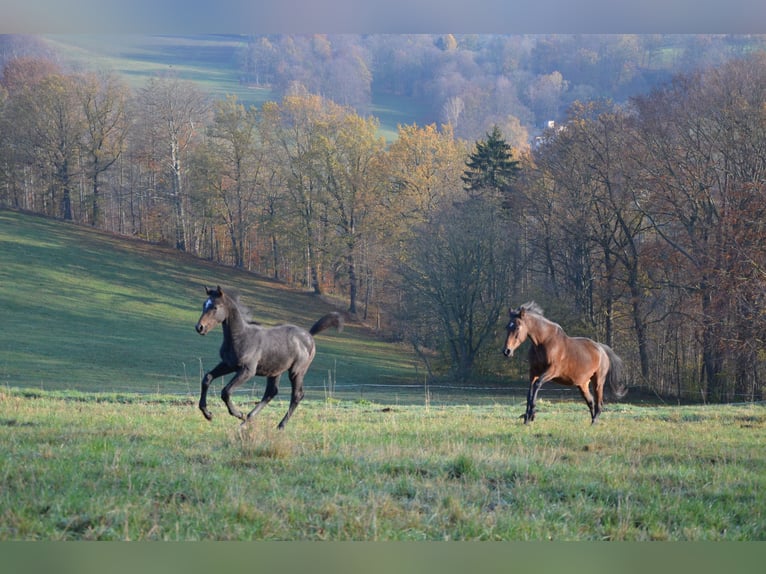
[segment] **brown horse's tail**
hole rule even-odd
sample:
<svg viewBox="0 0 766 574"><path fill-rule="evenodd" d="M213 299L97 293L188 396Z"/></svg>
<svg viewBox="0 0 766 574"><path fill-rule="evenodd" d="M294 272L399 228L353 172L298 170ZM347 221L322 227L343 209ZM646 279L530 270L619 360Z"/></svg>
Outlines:
<svg viewBox="0 0 766 574"><path fill-rule="evenodd" d="M616 400L620 400L627 394L628 390L627 386L619 381L621 380L623 364L622 360L609 346L602 343L601 345L607 354L609 359L610 365L606 377L606 382L611 390L611 392Z"/></svg>
<svg viewBox="0 0 766 574"><path fill-rule="evenodd" d="M321 318L310 328L309 332L312 336L334 326L339 332L343 330L344 321L342 315L337 312L331 312Z"/></svg>

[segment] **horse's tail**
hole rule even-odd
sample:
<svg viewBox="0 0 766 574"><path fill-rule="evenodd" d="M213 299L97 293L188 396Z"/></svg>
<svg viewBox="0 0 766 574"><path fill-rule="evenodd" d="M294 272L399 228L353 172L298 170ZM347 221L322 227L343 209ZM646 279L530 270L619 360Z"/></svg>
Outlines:
<svg viewBox="0 0 766 574"><path fill-rule="evenodd" d="M343 329L344 322L343 317L339 312L331 312L321 318L310 328L309 332L312 336L334 326L339 332Z"/></svg>
<svg viewBox="0 0 766 574"><path fill-rule="evenodd" d="M602 343L600 344L608 356L610 364L606 377L606 382L609 386L614 397L618 400L622 399L627 394L628 390L627 386L621 382L623 363L622 359L607 345Z"/></svg>

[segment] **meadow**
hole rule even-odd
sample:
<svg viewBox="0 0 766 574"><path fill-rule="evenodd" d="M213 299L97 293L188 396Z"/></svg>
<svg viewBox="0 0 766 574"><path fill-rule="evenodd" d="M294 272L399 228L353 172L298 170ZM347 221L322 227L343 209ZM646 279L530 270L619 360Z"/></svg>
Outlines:
<svg viewBox="0 0 766 574"><path fill-rule="evenodd" d="M766 434L766 412L762 406L641 407L628 405L612 406L598 425L590 426L581 406L570 402L545 404L537 421L525 427L516 418L519 409L500 406L384 406L380 404L333 400L304 402L284 431L275 430L282 409L265 410L245 429L229 416L218 416L210 424L199 415L192 400L164 396L63 394L6 388L0 392L0 481L0 540L97 540L150 541L240 540L339 541L504 540L508 541L765 540L766 532L766 457L762 447Z"/></svg>
<svg viewBox="0 0 766 574"><path fill-rule="evenodd" d="M283 432L275 430L287 407L285 390L245 429L218 401L219 380L210 391L211 423L196 410L200 374L216 362L220 330L202 338L193 331L204 297L203 284L235 285L258 319L269 325L284 321L307 325L332 308L331 302L242 271L224 268L160 247L34 216L0 210L0 275L3 327L0 331L0 540L185 540L330 540L337 541L502 540L507 541L766 540L766 410L762 404L669 406L624 403L608 404L599 424L592 427L583 402L554 400L543 391L536 422L525 426L517 419L523 410L523 383L471 391L431 389L423 385L407 348L382 341L366 326L350 320L342 333L328 332L317 337L318 355L307 377L308 394ZM264 386L260 378L233 397L242 408L253 406Z"/></svg>

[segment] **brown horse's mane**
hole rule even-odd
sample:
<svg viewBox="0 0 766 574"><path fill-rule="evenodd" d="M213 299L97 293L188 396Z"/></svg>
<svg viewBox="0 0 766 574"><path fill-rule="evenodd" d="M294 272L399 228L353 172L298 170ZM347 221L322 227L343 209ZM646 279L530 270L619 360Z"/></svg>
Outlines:
<svg viewBox="0 0 766 574"><path fill-rule="evenodd" d="M528 312L534 313L544 317L543 309L534 301L529 301L521 305L520 308Z"/></svg>
<svg viewBox="0 0 766 574"><path fill-rule="evenodd" d="M542 325L546 325L554 330L562 335L567 336L561 325L545 317L542 307L534 301L530 301L523 304L519 307L519 311L524 310L526 313L530 313L536 316L540 321Z"/></svg>

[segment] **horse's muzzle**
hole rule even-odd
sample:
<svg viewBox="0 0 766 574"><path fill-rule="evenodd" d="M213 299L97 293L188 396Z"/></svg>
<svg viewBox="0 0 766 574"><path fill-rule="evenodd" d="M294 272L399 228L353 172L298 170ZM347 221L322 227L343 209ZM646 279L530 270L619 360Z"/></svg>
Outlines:
<svg viewBox="0 0 766 574"><path fill-rule="evenodd" d="M504 356L509 358L513 356L514 350L510 348L506 347L503 351Z"/></svg>
<svg viewBox="0 0 766 574"><path fill-rule="evenodd" d="M201 335L205 335L207 331L207 330L206 326L201 323L197 323L195 328L197 332Z"/></svg>

